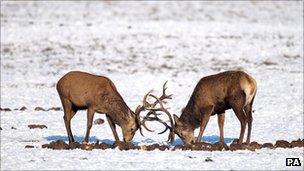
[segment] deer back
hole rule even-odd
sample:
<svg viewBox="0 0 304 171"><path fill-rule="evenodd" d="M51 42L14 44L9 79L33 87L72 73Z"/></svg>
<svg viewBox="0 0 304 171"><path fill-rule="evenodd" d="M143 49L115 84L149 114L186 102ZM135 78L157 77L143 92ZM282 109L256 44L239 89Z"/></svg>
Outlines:
<svg viewBox="0 0 304 171"><path fill-rule="evenodd" d="M64 97L69 99L75 106L80 107L86 108L89 106L91 106L98 111L102 113L114 113L110 110L128 110L128 108L112 81L108 77L94 75L78 71L74 71L68 73L59 80L57 85L57 89L60 95Z"/></svg>

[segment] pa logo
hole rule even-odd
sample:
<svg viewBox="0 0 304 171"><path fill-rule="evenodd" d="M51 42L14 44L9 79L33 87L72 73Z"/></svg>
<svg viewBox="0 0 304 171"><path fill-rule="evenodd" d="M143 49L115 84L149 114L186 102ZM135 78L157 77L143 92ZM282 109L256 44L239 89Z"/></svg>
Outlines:
<svg viewBox="0 0 304 171"><path fill-rule="evenodd" d="M286 158L286 166L301 166L301 163L299 158Z"/></svg>

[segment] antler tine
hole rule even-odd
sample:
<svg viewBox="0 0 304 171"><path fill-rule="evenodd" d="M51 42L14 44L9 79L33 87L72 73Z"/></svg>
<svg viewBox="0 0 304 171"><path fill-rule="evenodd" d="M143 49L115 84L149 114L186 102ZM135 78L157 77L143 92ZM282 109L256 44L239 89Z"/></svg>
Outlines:
<svg viewBox="0 0 304 171"><path fill-rule="evenodd" d="M147 103L147 99L148 95L153 91L151 89L149 92L144 95L143 101L143 105L142 106L140 105L139 104L135 111L135 114L137 115L141 114L139 113L145 110L145 109L151 106L151 105L148 101Z"/></svg>
<svg viewBox="0 0 304 171"><path fill-rule="evenodd" d="M172 99L172 94L168 95L166 95L166 93L167 87L166 87L168 80L164 83L163 88L163 93L161 97L159 99L163 100L164 98L171 99Z"/></svg>
<svg viewBox="0 0 304 171"><path fill-rule="evenodd" d="M153 132L155 131L150 129L146 126L145 122L148 121L153 121L149 119L151 118L147 117L144 117L143 121L141 123L142 126L147 130L151 132Z"/></svg>
<svg viewBox="0 0 304 171"><path fill-rule="evenodd" d="M162 95L158 98L162 101L164 102L162 103L166 103L166 102L162 100L166 99L172 99L172 95L174 94L167 95L165 91L167 90L167 89L166 85L168 81L166 81L163 85L163 91ZM155 101L152 105L152 107L155 107L158 103L158 101Z"/></svg>
<svg viewBox="0 0 304 171"><path fill-rule="evenodd" d="M166 81L163 86L163 93L161 97L160 96L160 100L168 99L172 99L172 96L173 94L168 95L167 96L165 92L167 88L166 85L168 81Z"/></svg>
<svg viewBox="0 0 304 171"><path fill-rule="evenodd" d="M146 94L145 95L143 99L143 107L145 107L146 108L151 106L151 105L148 101L147 103L147 99L148 95L153 91L151 90Z"/></svg>
<svg viewBox="0 0 304 171"><path fill-rule="evenodd" d="M151 106L151 104L147 102L147 98L148 96L152 91L151 89L149 92L145 94L143 99L143 103L142 107L141 105L138 105L135 111L136 118L139 126L139 130L141 135L144 136L142 132L141 126L142 124L144 128L148 130L148 131L152 131L148 129L147 129L146 125L144 125L141 123L140 118L140 113L145 110L146 110L146 108Z"/></svg>

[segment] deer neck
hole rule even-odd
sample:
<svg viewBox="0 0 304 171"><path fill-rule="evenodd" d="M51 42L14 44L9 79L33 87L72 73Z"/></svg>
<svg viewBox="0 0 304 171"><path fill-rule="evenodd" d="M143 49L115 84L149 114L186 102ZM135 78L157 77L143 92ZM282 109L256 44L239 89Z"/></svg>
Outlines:
<svg viewBox="0 0 304 171"><path fill-rule="evenodd" d="M200 119L196 117L199 116L199 112L196 107L194 99L191 97L187 105L182 112L181 116L180 117L180 121L192 128L193 130L198 127L199 127L200 123Z"/></svg>
<svg viewBox="0 0 304 171"><path fill-rule="evenodd" d="M184 124L182 125L186 125L190 128L193 129L193 130L199 126L199 123L194 116L194 115L183 112L182 115L181 115L179 120Z"/></svg>
<svg viewBox="0 0 304 171"><path fill-rule="evenodd" d="M110 110L106 113L110 116L114 123L120 126L121 126L128 122L129 119L134 117L133 115L132 117L132 112L131 110L122 99L120 99L118 100L112 101L108 110Z"/></svg>
<svg viewBox="0 0 304 171"><path fill-rule="evenodd" d="M134 117L134 115L133 117L131 113L132 111L130 110L126 110L128 111L120 112L122 113L118 116L122 116L117 119L117 123L116 124L120 126L122 126L129 123L130 119L133 119Z"/></svg>

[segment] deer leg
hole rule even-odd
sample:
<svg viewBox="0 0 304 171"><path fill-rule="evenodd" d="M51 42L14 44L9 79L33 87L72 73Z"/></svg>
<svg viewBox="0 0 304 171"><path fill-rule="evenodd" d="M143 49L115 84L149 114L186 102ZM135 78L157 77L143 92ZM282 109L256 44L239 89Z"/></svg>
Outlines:
<svg viewBox="0 0 304 171"><path fill-rule="evenodd" d="M67 99L61 98L62 103L64 111L64 115L63 117L66 129L68 135L69 143L75 142L74 141L74 140L71 128L71 120L75 114L76 114L77 110L73 110L72 107L72 103Z"/></svg>
<svg viewBox="0 0 304 171"><path fill-rule="evenodd" d="M201 122L199 134L197 138L196 142L200 142L201 139L206 126L213 111L214 107L215 106L212 106L202 109L203 113L202 112L202 117Z"/></svg>
<svg viewBox="0 0 304 171"><path fill-rule="evenodd" d="M92 126L94 115L95 111L91 108L89 106L87 113L87 129L84 141L83 143L86 143L84 144L88 143L89 138L90 130Z"/></svg>
<svg viewBox="0 0 304 171"><path fill-rule="evenodd" d="M251 133L252 125L252 119L253 121L252 116L252 104L247 104L249 105L245 106L245 110L247 118L248 128L247 137L246 144L249 144L250 142Z"/></svg>
<svg viewBox="0 0 304 171"><path fill-rule="evenodd" d="M246 127L247 122L246 115L245 111L244 111L243 107L234 107L232 108L240 122L241 125L241 129L239 139L238 144L241 144L243 142L244 134Z"/></svg>
<svg viewBox="0 0 304 171"><path fill-rule="evenodd" d="M110 117L111 116L106 115L106 117L111 129L114 136L116 142L117 141L118 143L119 139L118 134L117 135L116 128L115 123L114 123Z"/></svg>
<svg viewBox="0 0 304 171"><path fill-rule="evenodd" d="M218 122L220 134L220 143L223 143L224 145L224 129L223 131L225 117L225 113L220 113L222 114L218 114Z"/></svg>

